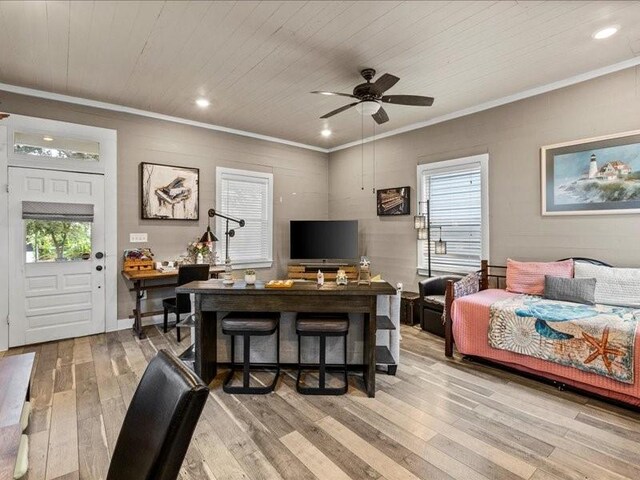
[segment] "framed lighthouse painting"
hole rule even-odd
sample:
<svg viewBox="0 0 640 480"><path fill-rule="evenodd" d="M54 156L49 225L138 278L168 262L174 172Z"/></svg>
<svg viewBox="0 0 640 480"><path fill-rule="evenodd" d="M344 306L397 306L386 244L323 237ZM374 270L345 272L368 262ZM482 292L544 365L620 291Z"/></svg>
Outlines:
<svg viewBox="0 0 640 480"><path fill-rule="evenodd" d="M542 215L578 215L640 213L640 130L618 134L541 147L541 157Z"/></svg>

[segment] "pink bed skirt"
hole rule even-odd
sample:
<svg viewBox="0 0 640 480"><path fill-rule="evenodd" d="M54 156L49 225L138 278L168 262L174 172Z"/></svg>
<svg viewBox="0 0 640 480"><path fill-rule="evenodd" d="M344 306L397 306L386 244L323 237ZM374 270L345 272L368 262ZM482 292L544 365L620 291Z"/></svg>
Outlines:
<svg viewBox="0 0 640 480"><path fill-rule="evenodd" d="M490 305L494 302L516 295L503 290L489 289L461 298L454 301L452 308L453 334L457 349L461 354L482 357L522 371L540 375L553 380L613 399L640 406L640 383L638 379L640 372L640 356L636 350L634 362L634 384L627 384L613 380L606 377L550 362L544 360L490 347L488 343L488 332L490 316ZM640 336L637 330L636 339Z"/></svg>

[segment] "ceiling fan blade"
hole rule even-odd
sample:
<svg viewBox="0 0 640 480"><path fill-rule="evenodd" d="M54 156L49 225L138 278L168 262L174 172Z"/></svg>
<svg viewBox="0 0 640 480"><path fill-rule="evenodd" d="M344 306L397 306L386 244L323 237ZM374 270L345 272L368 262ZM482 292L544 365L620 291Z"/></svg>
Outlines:
<svg viewBox="0 0 640 480"><path fill-rule="evenodd" d="M336 92L320 91L313 91L309 93L318 94L319 94L327 96L341 96L353 98L358 98L351 94L349 94Z"/></svg>
<svg viewBox="0 0 640 480"><path fill-rule="evenodd" d="M385 103L401 105L418 106L430 106L434 103L434 98L430 97L409 95L388 95L383 97L379 100Z"/></svg>
<svg viewBox="0 0 640 480"><path fill-rule="evenodd" d="M377 79L374 83L376 89L380 95L395 85L400 79L393 75L386 73Z"/></svg>
<svg viewBox="0 0 640 480"><path fill-rule="evenodd" d="M324 115L319 118L323 118L322 119L328 118L344 111L356 105L361 102L354 102L356 103L349 104L339 108Z"/></svg>
<svg viewBox="0 0 640 480"><path fill-rule="evenodd" d="M375 120L377 124L382 124L390 120L385 110L381 107L380 108L376 113L372 115L373 119Z"/></svg>

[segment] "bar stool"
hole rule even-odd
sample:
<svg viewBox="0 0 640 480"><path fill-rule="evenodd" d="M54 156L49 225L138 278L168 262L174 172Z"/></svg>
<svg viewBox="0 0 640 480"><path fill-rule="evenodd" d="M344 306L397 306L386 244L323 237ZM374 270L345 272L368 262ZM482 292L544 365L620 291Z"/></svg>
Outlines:
<svg viewBox="0 0 640 480"><path fill-rule="evenodd" d="M280 356L279 313L263 312L232 312L222 320L222 333L231 336L231 361L230 370L223 383L223 391L232 394L265 394L273 391L279 378L280 368ZM268 363L250 364L250 358L250 336L268 336L276 333L276 363ZM255 387L250 387L250 377L251 367L268 368L275 369L275 374L273 382L267 386ZM235 336L243 336L243 364L235 363ZM230 386L235 372L241 368L243 375L243 386Z"/></svg>
<svg viewBox="0 0 640 480"><path fill-rule="evenodd" d="M296 323L296 332L298 336L298 372L296 382L296 389L300 394L323 395L341 395L347 392L348 388L347 367L347 336L349 328L349 319L348 314L340 313L298 313ZM326 337L340 337L344 338L344 362L340 369L343 373L344 379L344 387L325 387L327 370L326 357ZM319 364L301 364L301 345L302 337L319 337ZM301 387L300 382L302 369L319 371L319 378L318 387Z"/></svg>

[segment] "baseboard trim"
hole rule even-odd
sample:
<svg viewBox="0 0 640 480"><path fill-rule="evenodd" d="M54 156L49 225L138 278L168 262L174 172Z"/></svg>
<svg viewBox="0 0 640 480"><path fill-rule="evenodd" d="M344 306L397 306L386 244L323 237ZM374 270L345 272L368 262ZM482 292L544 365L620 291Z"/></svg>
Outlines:
<svg viewBox="0 0 640 480"><path fill-rule="evenodd" d="M123 319L118 319L117 322L116 328L109 330L108 328L107 332L112 331L116 331L130 329L133 327L133 318L125 318ZM144 317L142 320L142 326L158 325L163 323L163 315L156 315L154 316Z"/></svg>

